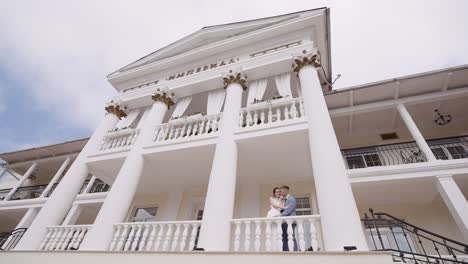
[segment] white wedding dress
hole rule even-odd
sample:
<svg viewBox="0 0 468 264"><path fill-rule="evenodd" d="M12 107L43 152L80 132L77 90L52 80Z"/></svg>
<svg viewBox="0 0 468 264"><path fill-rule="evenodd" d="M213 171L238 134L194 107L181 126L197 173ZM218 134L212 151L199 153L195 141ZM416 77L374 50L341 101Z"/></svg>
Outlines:
<svg viewBox="0 0 468 264"><path fill-rule="evenodd" d="M282 200L277 198L271 197L270 198L271 209L267 212L267 216L268 218L272 217L276 217L281 215L281 214L280 210L274 207L273 206L273 205L278 206L283 206L282 201Z"/></svg>

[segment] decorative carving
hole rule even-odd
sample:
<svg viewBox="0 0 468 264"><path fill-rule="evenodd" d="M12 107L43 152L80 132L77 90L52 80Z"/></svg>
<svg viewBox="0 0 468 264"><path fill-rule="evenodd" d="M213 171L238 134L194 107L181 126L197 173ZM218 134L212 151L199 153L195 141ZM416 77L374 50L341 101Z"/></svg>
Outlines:
<svg viewBox="0 0 468 264"><path fill-rule="evenodd" d="M152 99L156 102L158 101L163 103L167 106L168 110L173 104L174 106L175 102L174 93L170 94L169 95L169 91L167 88L162 90L158 88L155 94L152 95Z"/></svg>
<svg viewBox="0 0 468 264"><path fill-rule="evenodd" d="M109 113L111 113L115 115L120 119L125 117L128 115L124 112L125 106L123 110L118 103L117 105L114 101L111 101L105 108L105 110Z"/></svg>
<svg viewBox="0 0 468 264"><path fill-rule="evenodd" d="M236 83L240 85L243 88L244 92L247 88L246 81L247 76L243 75L241 71L239 70L234 72L231 70L230 69L229 73L223 73L223 84L225 89L232 83Z"/></svg>
<svg viewBox="0 0 468 264"><path fill-rule="evenodd" d="M302 54L304 55L294 56L294 63L292 66L294 70L294 72L298 72L304 67L310 65L314 67L319 67L321 66L320 57L319 53L316 51L311 52L307 52L305 49Z"/></svg>

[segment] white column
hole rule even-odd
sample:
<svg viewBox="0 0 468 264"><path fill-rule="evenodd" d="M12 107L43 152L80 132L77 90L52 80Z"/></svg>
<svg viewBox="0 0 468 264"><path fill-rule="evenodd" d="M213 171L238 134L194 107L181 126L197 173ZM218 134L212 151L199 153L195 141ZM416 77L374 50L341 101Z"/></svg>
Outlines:
<svg viewBox="0 0 468 264"><path fill-rule="evenodd" d="M402 104L398 104L397 107L398 112L399 112L401 117L411 134L413 138L416 142L418 146L425 155L427 159L427 161L435 161L437 160L434 155L417 126L404 105Z"/></svg>
<svg viewBox="0 0 468 264"><path fill-rule="evenodd" d="M217 143L210 175L204 211L199 240L198 247L203 248L208 251L228 251L229 249L231 234L231 221L233 214L235 196L237 165L237 157L238 151L236 142L234 140L234 132L238 125L239 115L239 111L241 107L242 93L243 88L239 83L232 82L226 87L227 91L225 104L220 126L220 133Z"/></svg>
<svg viewBox="0 0 468 264"><path fill-rule="evenodd" d="M183 190L181 189L177 189L179 190L174 190L169 192L166 200L164 210L162 214L161 219L163 221L176 221L180 208L181 203L183 198Z"/></svg>
<svg viewBox="0 0 468 264"><path fill-rule="evenodd" d="M79 250L108 250L113 236L114 224L125 221L129 209L143 172L144 159L141 152L143 144L150 142L155 126L162 122L168 107L163 101L158 100L154 102L148 116L145 120L145 124L141 127L141 132L132 149L129 153L116 178L97 216L93 226L82 243Z"/></svg>
<svg viewBox="0 0 468 264"><path fill-rule="evenodd" d="M442 176L437 176L437 188L444 201L457 225L464 239L464 243L468 243L468 203L464 195L451 175L446 175Z"/></svg>
<svg viewBox="0 0 468 264"><path fill-rule="evenodd" d="M47 197L47 195L53 186L60 178L63 173L67 167L71 160L70 157L67 157L58 170L52 179L49 183L46 188L42 193L40 197Z"/></svg>
<svg viewBox="0 0 468 264"><path fill-rule="evenodd" d="M304 100L304 105L308 122L308 133L310 153L318 203L321 217L321 223L325 250L330 251L343 251L343 246L356 246L358 250L368 250L358 211L336 136L331 120L316 69L310 65L306 65L298 68L301 87Z"/></svg>
<svg viewBox="0 0 468 264"><path fill-rule="evenodd" d="M77 157L50 197L49 197L37 216L20 241L15 248L17 250L37 250L46 234L46 226L59 225L62 221L75 198L88 174L88 168L86 163L86 159L88 155L99 149L103 136L116 125L119 119L114 113L107 113L83 149Z"/></svg>
<svg viewBox="0 0 468 264"><path fill-rule="evenodd" d="M24 183L34 171L36 169L37 165L37 164L35 161L29 168L26 172L21 178L15 185L7 195L4 200L5 201L9 200L17 190L20 186L21 187Z"/></svg>
<svg viewBox="0 0 468 264"><path fill-rule="evenodd" d="M94 183L95 183L96 177L93 175L90 179L88 183L82 193L83 194L89 193L89 192L91 189Z"/></svg>
<svg viewBox="0 0 468 264"><path fill-rule="evenodd" d="M250 218L264 216L267 212L260 212L260 206L261 188L260 184L252 182L252 183L243 184L240 189L240 201L241 205L240 212L240 218Z"/></svg>
<svg viewBox="0 0 468 264"><path fill-rule="evenodd" d="M70 210L62 223L62 225L74 225L79 217L82 211L83 207L79 205L74 205Z"/></svg>

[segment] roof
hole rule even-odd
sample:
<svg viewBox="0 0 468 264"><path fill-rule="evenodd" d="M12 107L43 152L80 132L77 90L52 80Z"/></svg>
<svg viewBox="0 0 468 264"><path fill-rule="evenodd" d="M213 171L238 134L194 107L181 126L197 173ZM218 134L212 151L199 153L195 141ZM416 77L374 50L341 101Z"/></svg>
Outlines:
<svg viewBox="0 0 468 264"><path fill-rule="evenodd" d="M89 138L82 138L84 139L79 139L45 146L37 147L21 150L11 152L1 153L0 158L10 164L26 161L39 159L59 156L67 154L79 153L86 144Z"/></svg>

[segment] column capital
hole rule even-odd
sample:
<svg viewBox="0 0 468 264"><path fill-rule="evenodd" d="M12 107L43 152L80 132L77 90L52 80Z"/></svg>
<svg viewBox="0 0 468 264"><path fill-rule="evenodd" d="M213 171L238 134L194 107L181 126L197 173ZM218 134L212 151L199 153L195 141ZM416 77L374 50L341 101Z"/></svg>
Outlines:
<svg viewBox="0 0 468 264"><path fill-rule="evenodd" d="M112 100L110 103L109 102L105 108L105 111L106 109L107 113L111 113L115 115L120 119L126 117L127 115L124 110L127 107L122 107L117 103Z"/></svg>
<svg viewBox="0 0 468 264"><path fill-rule="evenodd" d="M245 91L247 88L246 82L247 76L243 74L244 73L240 70L235 70L237 71L230 70L230 71L226 73L222 73L223 79L223 83L225 90L230 84L235 83L239 84L243 89Z"/></svg>
<svg viewBox="0 0 468 264"><path fill-rule="evenodd" d="M316 68L321 66L320 57L319 53L316 50L307 52L308 51L304 50L302 55L293 55L294 61L293 65L292 66L294 70L294 72L299 72L303 67L308 66L312 66Z"/></svg>
<svg viewBox="0 0 468 264"><path fill-rule="evenodd" d="M173 104L174 106L175 102L174 93L170 94L168 89L160 89L158 88L156 92L151 97L154 102L160 102L164 103L167 107L169 109Z"/></svg>

